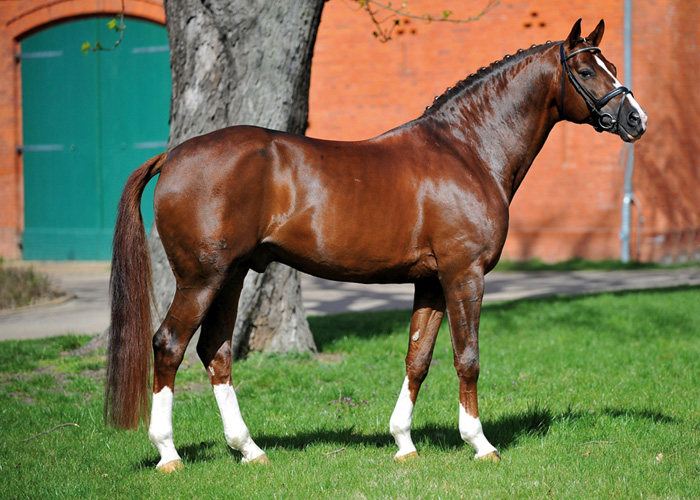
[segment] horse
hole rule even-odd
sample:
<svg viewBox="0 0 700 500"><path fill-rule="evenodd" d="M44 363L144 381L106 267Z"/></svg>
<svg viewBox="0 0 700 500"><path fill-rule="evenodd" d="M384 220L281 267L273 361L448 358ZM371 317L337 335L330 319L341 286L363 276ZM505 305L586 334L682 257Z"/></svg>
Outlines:
<svg viewBox="0 0 700 500"><path fill-rule="evenodd" d="M563 42L549 42L520 51L477 71L437 98L420 117L370 140L355 142L326 141L250 126L234 126L194 138L145 162L129 176L120 199L114 237L110 285L111 311L105 397L105 421L119 428L135 428L148 421L151 350L153 358L152 405L147 435L161 457L155 469L168 472L184 467L173 441L172 414L175 375L191 337L202 326L197 351L207 371L222 418L226 443L241 453L243 463L268 463L266 453L256 445L242 417L231 379L231 337L244 278L250 269L261 272L274 260L320 278L367 283L413 283L415 288L404 380L388 427L397 444L396 462L418 457L410 432L414 406L430 365L439 325L447 312L459 389L459 433L474 449L476 459L500 460L500 455L483 433L478 411L477 384L479 373L478 332L485 276L498 262L506 238L510 202L555 124L565 120L617 135L625 142L636 142L646 131L647 116L628 89L616 79L617 69L603 56L599 46L606 26L602 20L588 36L582 38L580 18ZM154 199L155 223L177 282L175 296L160 327L152 334L150 257L139 204L146 183L159 173Z"/></svg>

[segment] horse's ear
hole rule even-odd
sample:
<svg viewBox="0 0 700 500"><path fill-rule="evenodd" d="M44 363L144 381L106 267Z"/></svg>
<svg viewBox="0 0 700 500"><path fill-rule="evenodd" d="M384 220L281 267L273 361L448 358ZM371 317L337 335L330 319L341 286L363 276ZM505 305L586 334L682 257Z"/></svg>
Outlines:
<svg viewBox="0 0 700 500"><path fill-rule="evenodd" d="M590 42L594 47L598 47L603 36L605 29L605 25L604 20L601 20L593 32L587 37Z"/></svg>
<svg viewBox="0 0 700 500"><path fill-rule="evenodd" d="M565 46L567 46L570 50L574 48L580 38L581 32L581 25L582 19L579 19L574 25L572 29L565 42Z"/></svg>

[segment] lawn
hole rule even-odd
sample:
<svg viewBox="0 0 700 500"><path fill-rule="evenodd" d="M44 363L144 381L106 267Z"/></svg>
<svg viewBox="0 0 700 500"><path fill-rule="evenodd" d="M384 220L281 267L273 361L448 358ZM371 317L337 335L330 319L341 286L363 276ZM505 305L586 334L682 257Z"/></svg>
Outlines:
<svg viewBox="0 0 700 500"><path fill-rule="evenodd" d="M321 354L285 356L254 355L232 367L241 408L253 436L273 462L268 466L246 465L226 446L216 405L201 365L187 364L178 374L174 415L175 439L186 469L171 475L156 474L157 452L150 446L145 429L135 432L105 428L102 423L102 356L65 356L66 352L89 340L87 335L0 343L0 490L2 498L407 498L626 498L698 498L700 494L700 287L528 300L485 305L481 325L480 411L485 433L504 457L501 463L474 462L472 450L459 439L457 387L446 323L438 338L433 364L415 409L413 438L422 458L406 463L393 463L395 447L387 425L403 379L409 311L354 313L310 319ZM36 435L66 423L75 423L44 434Z"/></svg>
<svg viewBox="0 0 700 500"><path fill-rule="evenodd" d="M619 260L612 259L608 260L589 260L576 257L567 260L550 263L537 259L512 261L505 259L501 259L496 266L494 271L520 271L531 272L554 271L610 271L676 269L684 268L697 267L697 262L690 262L667 265L646 262L632 261L624 263Z"/></svg>

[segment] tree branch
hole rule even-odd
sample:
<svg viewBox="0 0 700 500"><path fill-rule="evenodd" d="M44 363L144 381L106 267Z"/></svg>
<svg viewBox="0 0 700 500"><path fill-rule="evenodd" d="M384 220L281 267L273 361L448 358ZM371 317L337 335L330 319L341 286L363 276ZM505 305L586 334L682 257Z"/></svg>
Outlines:
<svg viewBox="0 0 700 500"><path fill-rule="evenodd" d="M27 442L34 439L46 434L48 434L60 428L66 427L70 426L79 427L79 425L75 423L64 423L66 424L61 424L56 426L51 429L42 432L21 441L23 442Z"/></svg>
<svg viewBox="0 0 700 500"><path fill-rule="evenodd" d="M111 47L103 47L100 41L97 41L94 48L88 40L82 44L81 49L84 55L89 51L113 51L119 46L123 39L125 27L124 21L125 9L125 5L124 0L121 1L122 8L119 17L119 24L117 25L116 18L108 22L109 29L120 33L119 39L115 41L114 45Z"/></svg>
<svg viewBox="0 0 700 500"><path fill-rule="evenodd" d="M500 0L488 0L484 8L478 14L465 18L456 18L452 17L453 11L449 10L443 10L440 16L428 13L420 15L411 14L408 9L408 2L404 0L399 7L393 7L390 1L386 4L375 0L348 0L359 5L359 9L365 10L369 16L376 28L373 34L380 42L384 43L390 41L394 28L400 24L400 18L420 20L426 23L439 22L446 22L460 24L477 21L487 13L495 8L500 2ZM387 12L390 14L382 19L378 19L378 14L382 12ZM391 22L388 27L385 26L387 22Z"/></svg>

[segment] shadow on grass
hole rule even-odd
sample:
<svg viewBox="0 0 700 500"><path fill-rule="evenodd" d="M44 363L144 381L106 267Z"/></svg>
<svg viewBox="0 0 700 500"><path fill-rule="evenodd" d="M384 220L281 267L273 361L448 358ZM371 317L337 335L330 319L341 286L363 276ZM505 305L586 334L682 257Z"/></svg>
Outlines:
<svg viewBox="0 0 700 500"><path fill-rule="evenodd" d="M672 417L656 411L618 408L604 408L598 411L591 412L567 410L556 415L548 408L536 404L523 413L506 415L493 422L487 422L483 424L484 432L498 449L503 451L515 446L523 439L531 437L546 436L554 423L576 420L590 420L592 425L603 416L619 419L645 420L654 423L674 423L675 421Z"/></svg>
<svg viewBox="0 0 700 500"><path fill-rule="evenodd" d="M616 408L605 408L599 413L615 418L627 418L635 420L648 420L654 423L675 423L676 419L660 412L647 410L624 409Z"/></svg>
<svg viewBox="0 0 700 500"><path fill-rule="evenodd" d="M177 447L178 452L185 463L195 463L206 462L212 458L212 450L226 444L222 441L211 441L196 443L192 443L182 446ZM158 463L159 459L156 452L156 458L152 459L145 459L136 464L135 469L137 470L148 469L154 469Z"/></svg>
<svg viewBox="0 0 700 500"><path fill-rule="evenodd" d="M333 341L345 336L363 339L369 339L398 332L404 332L408 335L411 314L411 310L394 310L390 311L379 311L356 313L344 313L325 316L308 317L309 324L314 336L314 340L319 351L323 351L325 346Z"/></svg>
<svg viewBox="0 0 700 500"><path fill-rule="evenodd" d="M520 441L533 437L545 437L555 423L573 420L590 420L593 426L595 421L603 417L619 418L648 421L652 423L674 423L675 419L660 412L622 408L605 408L595 412L574 411L570 409L555 415L551 410L536 403L524 412L503 415L494 421L484 420L483 425L485 434L498 450L502 452L517 446ZM262 434L252 437L262 449L305 450L308 446L318 445L327 446L329 453L342 447L365 448L389 448L393 456L395 446L393 438L388 430L384 433L356 433L353 425L340 429L321 429L284 436ZM446 451L464 448L466 453L471 457L471 450L461 439L456 423L455 426L428 424L412 429L412 437L419 450L428 446L441 451ZM223 438L221 440L187 444L178 448L185 463L202 463L212 459L212 449L225 445ZM142 460L135 468L155 468L158 460ZM240 458L240 453L229 449L230 453Z"/></svg>

